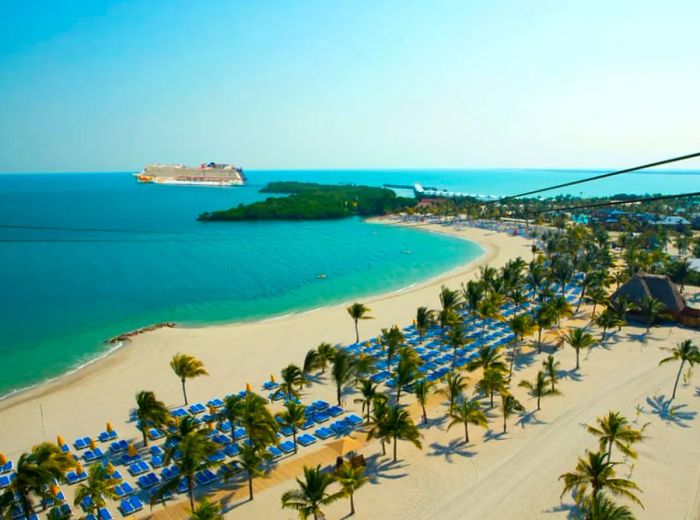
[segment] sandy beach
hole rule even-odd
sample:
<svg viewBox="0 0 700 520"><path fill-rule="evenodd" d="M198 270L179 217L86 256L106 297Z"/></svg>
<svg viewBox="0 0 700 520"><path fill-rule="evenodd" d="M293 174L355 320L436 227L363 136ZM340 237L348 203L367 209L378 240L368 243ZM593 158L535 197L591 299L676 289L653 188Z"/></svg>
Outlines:
<svg viewBox="0 0 700 520"><path fill-rule="evenodd" d="M670 395L677 365L657 366L664 350L684 339L700 340L698 331L659 326L646 335L642 327L628 326L604 345L582 354L582 371L573 373L575 354L569 347L555 354L565 372L560 388L564 395L543 399L542 412L532 413L534 402L521 387L512 390L530 412L513 419L508 433L502 436L499 411L494 410L490 431L472 428L470 445L463 446L461 428L446 431L448 423L434 420L421 429L423 450L401 443L397 465L380 456L379 442L369 443L362 451L375 472L370 483L356 493L357 518L469 518L480 519L567 518L573 501L567 496L559 498L562 487L557 477L575 466L576 457L597 446L594 438L581 426L614 409L642 424L648 423L638 459L618 466L618 474L631 477L640 485L645 509L632 506L639 519L700 519L700 420L697 416L700 400L697 377L687 386L681 384L675 404L684 406L679 415L663 420L653 397ZM342 305L270 320L196 328L163 328L139 336L118 351L76 373L0 402L0 450L13 459L36 443L61 435L69 440L103 431L106 420L112 422L123 438L140 439L140 435L128 418L137 390L152 390L171 407L182 405L179 382L167 364L174 353L184 352L202 359L210 375L188 382L190 402L204 401L246 388L246 382L256 389L288 363L301 364L305 352L323 341L346 344L354 341L354 327ZM517 255L529 260L531 241L491 231L430 225L425 230L447 233L480 243L486 252L480 258L451 272L399 292L364 299L375 319L360 322L361 337L375 336L385 326L409 324L419 305L437 308L440 285L455 287L473 277L481 264L499 267ZM294 518L294 513L280 509L280 495L295 485L291 475L255 485L261 487L253 504L242 499L230 502L231 518ZM540 367L541 359L525 348L514 382L532 378ZM335 388L326 383L312 385L304 399L334 400ZM350 509L344 500L327 508L327 518L343 518ZM183 518L182 505L161 511L160 505L153 510L159 516ZM429 413L433 420L444 415L443 399L436 397ZM351 395L345 399L348 408L354 408Z"/></svg>

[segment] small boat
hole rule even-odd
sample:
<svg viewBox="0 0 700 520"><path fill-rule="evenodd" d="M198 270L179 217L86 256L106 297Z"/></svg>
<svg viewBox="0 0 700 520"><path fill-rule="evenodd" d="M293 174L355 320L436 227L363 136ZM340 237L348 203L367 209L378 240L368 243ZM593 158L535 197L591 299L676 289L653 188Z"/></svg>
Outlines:
<svg viewBox="0 0 700 520"><path fill-rule="evenodd" d="M412 254L412 251L408 249L404 249L403 251L402 249L402 254Z"/></svg>
<svg viewBox="0 0 700 520"><path fill-rule="evenodd" d="M326 279L327 277L328 276L324 273L320 273L315 277L318 279Z"/></svg>

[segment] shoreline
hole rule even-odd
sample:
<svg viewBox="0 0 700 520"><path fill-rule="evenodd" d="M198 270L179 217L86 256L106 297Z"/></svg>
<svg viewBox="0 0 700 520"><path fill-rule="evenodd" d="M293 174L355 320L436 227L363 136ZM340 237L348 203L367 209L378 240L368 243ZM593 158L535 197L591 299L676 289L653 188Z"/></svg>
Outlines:
<svg viewBox="0 0 700 520"><path fill-rule="evenodd" d="M442 229L442 224L410 223L398 222L386 217L373 217L364 221L370 224L408 227L425 232L445 235L474 243L482 249L481 254L465 263L426 279L392 290L368 295L318 307L248 320L217 322L210 324L184 325L177 323L165 322L141 327L104 340L107 349L61 374L0 396L0 414L8 409L28 401L41 398L70 385L79 384L80 380L108 368L112 360L119 357L126 351L134 348L139 339L163 328L170 328L183 331L194 331L213 328L223 328L245 326L262 326L269 323L277 323L313 315L324 310L344 308L358 299L362 299L369 305L375 302L383 302L427 287L445 283L457 277L467 275L482 265L487 264L497 256L501 249L460 235L453 230ZM119 337L124 339L115 342Z"/></svg>

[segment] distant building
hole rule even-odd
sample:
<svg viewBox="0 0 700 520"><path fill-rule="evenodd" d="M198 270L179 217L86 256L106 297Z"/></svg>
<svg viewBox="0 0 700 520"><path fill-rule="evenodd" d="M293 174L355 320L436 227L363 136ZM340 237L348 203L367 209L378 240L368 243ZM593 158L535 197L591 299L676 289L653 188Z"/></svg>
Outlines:
<svg viewBox="0 0 700 520"><path fill-rule="evenodd" d="M670 226L688 226L692 223L683 217L679 216L664 216L659 218L660 219L652 222L657 225Z"/></svg>
<svg viewBox="0 0 700 520"><path fill-rule="evenodd" d="M700 310L688 307L683 297L674 283L666 276L641 273L637 273L611 296L612 301L623 296L635 304L639 304L645 296L656 298L664 304L664 311L673 316L674 320L689 326L700 327Z"/></svg>

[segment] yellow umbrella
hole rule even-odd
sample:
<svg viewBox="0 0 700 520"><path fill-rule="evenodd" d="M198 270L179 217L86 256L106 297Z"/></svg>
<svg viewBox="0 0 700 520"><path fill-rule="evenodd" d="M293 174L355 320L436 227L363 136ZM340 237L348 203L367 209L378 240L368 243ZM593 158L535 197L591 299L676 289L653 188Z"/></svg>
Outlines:
<svg viewBox="0 0 700 520"><path fill-rule="evenodd" d="M270 381L274 383L275 381L274 375L272 373L270 376Z"/></svg>
<svg viewBox="0 0 700 520"><path fill-rule="evenodd" d="M57 437L57 443L59 447L63 447L66 443L63 437L59 435Z"/></svg>
<svg viewBox="0 0 700 520"><path fill-rule="evenodd" d="M95 442L91 437L89 443L91 449L94 450L98 447L97 446Z"/></svg>
<svg viewBox="0 0 700 520"><path fill-rule="evenodd" d="M50 487L51 494L55 497L59 495L60 490L58 486L54 484L53 483Z"/></svg>
<svg viewBox="0 0 700 520"><path fill-rule="evenodd" d="M136 448L134 444L130 443L128 447L128 448L127 452L130 457L135 457L138 453Z"/></svg>
<svg viewBox="0 0 700 520"><path fill-rule="evenodd" d="M113 427L111 423L109 422L107 422L106 425L106 431L111 433L113 431Z"/></svg>
<svg viewBox="0 0 700 520"><path fill-rule="evenodd" d="M111 474L115 472L115 469L111 462L107 464L106 469L109 474Z"/></svg>
<svg viewBox="0 0 700 520"><path fill-rule="evenodd" d="M210 421L210 422L207 423L207 426L209 430L213 430L214 428L214 423Z"/></svg>
<svg viewBox="0 0 700 520"><path fill-rule="evenodd" d="M2 453L0 453L0 465L4 465L7 464L8 460L6 456Z"/></svg>
<svg viewBox="0 0 700 520"><path fill-rule="evenodd" d="M246 383L246 392L251 393L252 391L252 389L249 383Z"/></svg>
<svg viewBox="0 0 700 520"><path fill-rule="evenodd" d="M79 462L78 462L75 467L75 470L78 475L82 474L84 472L83 468Z"/></svg>
<svg viewBox="0 0 700 520"><path fill-rule="evenodd" d="M414 318L412 321L413 326L416 326L416 321Z"/></svg>
<svg viewBox="0 0 700 520"><path fill-rule="evenodd" d="M357 450L363 447L363 444L351 437L347 436L339 440L326 444L326 446L335 452L342 456L346 454Z"/></svg>

